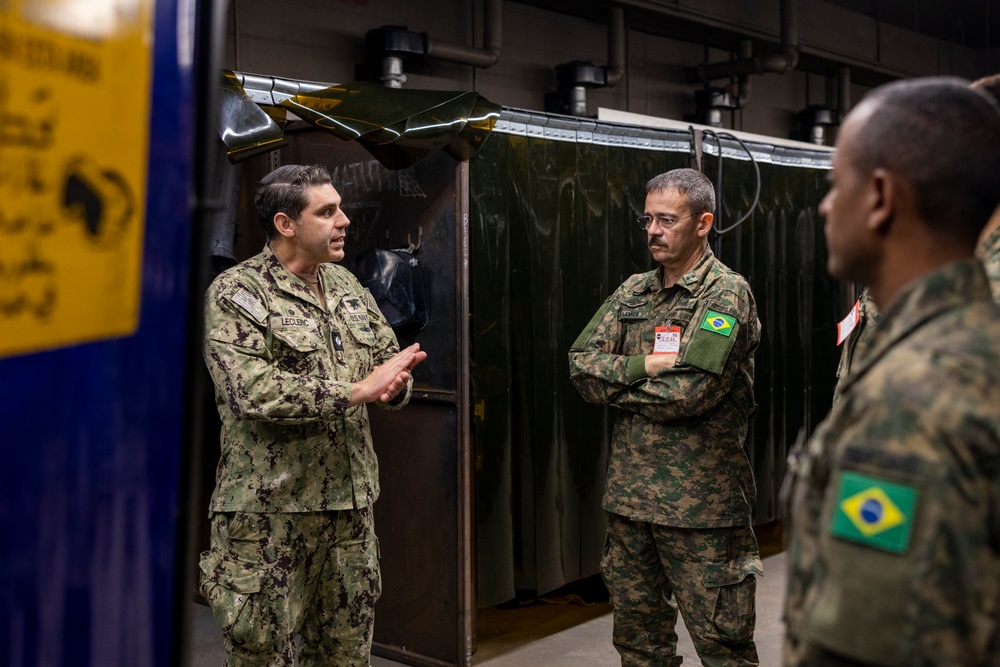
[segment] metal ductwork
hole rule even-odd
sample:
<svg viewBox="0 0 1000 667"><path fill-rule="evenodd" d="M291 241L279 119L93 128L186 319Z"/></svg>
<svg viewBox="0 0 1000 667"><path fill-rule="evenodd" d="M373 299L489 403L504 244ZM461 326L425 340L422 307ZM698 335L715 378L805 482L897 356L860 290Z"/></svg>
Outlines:
<svg viewBox="0 0 1000 667"><path fill-rule="evenodd" d="M502 0L484 0L484 49L477 49L462 45L427 38L427 57L483 68L489 68L498 62L501 50L502 36Z"/></svg>
<svg viewBox="0 0 1000 667"><path fill-rule="evenodd" d="M850 100L851 72L850 68L841 66L838 70L838 110L840 118L844 118L850 110L851 105Z"/></svg>
<svg viewBox="0 0 1000 667"><path fill-rule="evenodd" d="M703 63L688 71L687 76L689 82L709 82L721 79L755 74L774 73L782 74L792 70L797 66L799 53L797 22L797 9L796 0L780 0L780 46L777 52L756 56L744 57L734 60L715 63Z"/></svg>
<svg viewBox="0 0 1000 667"><path fill-rule="evenodd" d="M587 116L587 88L615 87L624 77L626 66L626 58L624 8L614 7L609 10L607 45L608 43L608 65L604 67L595 65L589 61L573 61L556 66L557 82L557 92L546 94L546 111L581 116Z"/></svg>
<svg viewBox="0 0 1000 667"><path fill-rule="evenodd" d="M359 80L377 81L388 87L401 88L407 77L404 71L404 60L409 57L425 57L482 68L489 68L497 63L501 52L502 36L502 0L484 0L483 30L485 46L481 49L435 39L425 33L415 33L402 26L385 26L369 31L366 35L366 49L369 54L369 63L356 67L356 75Z"/></svg>

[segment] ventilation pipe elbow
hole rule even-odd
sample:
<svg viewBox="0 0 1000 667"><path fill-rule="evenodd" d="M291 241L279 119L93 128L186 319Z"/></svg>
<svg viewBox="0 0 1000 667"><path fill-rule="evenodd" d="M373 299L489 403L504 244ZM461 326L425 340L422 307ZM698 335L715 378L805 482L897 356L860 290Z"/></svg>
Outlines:
<svg viewBox="0 0 1000 667"><path fill-rule="evenodd" d="M427 38L426 47L426 56L455 63L469 65L481 68L489 68L497 63L501 54L502 32L502 0L485 0L484 7L484 49L478 49L462 45Z"/></svg>
<svg viewBox="0 0 1000 667"><path fill-rule="evenodd" d="M797 66L799 53L797 26L797 11L796 0L780 0L780 47L778 51L757 57L750 57L718 63L702 63L688 72L688 81L692 83L699 82L707 83L720 79L757 74L772 73L782 74L792 70Z"/></svg>
<svg viewBox="0 0 1000 667"><path fill-rule="evenodd" d="M608 33L608 63L605 86L610 87L616 86L624 77L626 57L624 9L620 7L612 7L610 11Z"/></svg>
<svg viewBox="0 0 1000 667"><path fill-rule="evenodd" d="M556 69L558 88L554 93L546 93L546 111L581 116L587 116L587 88L615 87L624 77L626 68L626 33L623 7L612 7L609 12L607 43L608 47L608 66L598 66L588 61L574 61L558 65Z"/></svg>

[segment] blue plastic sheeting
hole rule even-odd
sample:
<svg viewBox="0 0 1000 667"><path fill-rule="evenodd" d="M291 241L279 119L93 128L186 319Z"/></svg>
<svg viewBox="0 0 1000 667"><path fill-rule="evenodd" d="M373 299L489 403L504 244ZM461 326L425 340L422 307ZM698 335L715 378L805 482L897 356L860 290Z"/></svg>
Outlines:
<svg viewBox="0 0 1000 667"><path fill-rule="evenodd" d="M177 0L156 1L153 108L150 124L150 165L143 262L141 317L139 331L127 338L0 360L0 631L0 665L23 666L46 665L156 667L171 664L180 452L182 447L184 363L190 227L189 197L191 174L192 71L179 62Z"/></svg>

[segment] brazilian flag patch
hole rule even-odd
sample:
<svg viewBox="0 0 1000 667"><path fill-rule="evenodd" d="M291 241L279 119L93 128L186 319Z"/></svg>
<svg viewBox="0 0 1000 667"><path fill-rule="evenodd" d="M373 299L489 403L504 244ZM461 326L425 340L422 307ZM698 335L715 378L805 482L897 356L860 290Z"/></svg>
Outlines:
<svg viewBox="0 0 1000 667"><path fill-rule="evenodd" d="M735 326L735 320L733 317L709 310L706 315L701 325L701 329L712 331L726 336L730 336Z"/></svg>
<svg viewBox="0 0 1000 667"><path fill-rule="evenodd" d="M829 532L836 537L860 543L881 550L901 554L908 548L918 496L917 489L849 471L842 471L834 515Z"/></svg>

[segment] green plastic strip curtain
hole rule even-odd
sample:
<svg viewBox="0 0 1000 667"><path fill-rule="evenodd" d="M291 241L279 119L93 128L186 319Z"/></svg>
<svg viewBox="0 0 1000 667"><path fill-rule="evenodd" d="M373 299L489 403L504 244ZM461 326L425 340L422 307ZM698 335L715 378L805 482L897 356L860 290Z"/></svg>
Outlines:
<svg viewBox="0 0 1000 667"><path fill-rule="evenodd" d="M488 607L528 593L540 595L598 572L607 519L601 506L613 411L583 402L568 380L567 349L602 302L628 275L653 268L643 233L632 221L643 211L646 181L655 174L690 164L691 133L629 127L504 109L491 141L470 162L470 258L472 289L474 440L476 459L479 605ZM826 275L822 229L816 208L824 193L828 154L752 144L753 155L775 160L761 164L761 198L749 219L733 231L711 241L720 259L749 278L764 328L754 385L759 409L748 445L759 488L754 523L766 523L782 516L776 502L788 451L800 426L812 429L829 407L839 349L835 347L834 327L847 308L840 287ZM728 226L749 209L757 185L751 163L735 144L723 142L722 226ZM703 170L716 182L718 150L707 144Z"/></svg>

